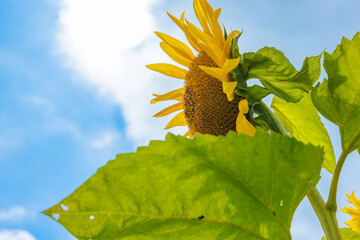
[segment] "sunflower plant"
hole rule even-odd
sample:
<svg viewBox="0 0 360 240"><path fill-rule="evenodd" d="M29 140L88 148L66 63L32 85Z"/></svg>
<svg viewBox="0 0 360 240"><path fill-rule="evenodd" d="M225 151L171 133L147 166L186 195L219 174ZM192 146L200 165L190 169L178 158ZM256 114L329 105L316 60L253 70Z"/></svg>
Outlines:
<svg viewBox="0 0 360 240"><path fill-rule="evenodd" d="M177 112L165 127L187 126L189 130L182 136L167 135L164 141L153 141L146 147L140 147L135 153L119 154L70 195L44 213L60 223L78 239L283 239L291 239L290 227L295 210L304 198L308 198L321 224L326 239L360 239L360 202L354 193L347 196L352 205L341 210L354 218L346 223L350 228L339 229L336 213L337 186L342 166L350 153L360 149L360 32L351 40L344 37L332 54L324 52L319 55L305 58L301 69L297 70L282 52L272 47L265 47L255 52L241 52L238 41L243 32L236 30L229 32L219 23L221 9L214 10L206 0L194 0L193 5L199 24L193 24L187 20L184 12L179 18L167 13L184 34L188 44L163 33L154 32L161 39L160 47L176 64L162 63L148 64L147 68L184 81L183 87L163 94L154 94L153 104L162 101L173 101L172 105L155 114L154 117L162 117ZM339 127L342 151L340 158L336 161L329 135L321 120L319 113ZM328 198L326 203L316 188L322 167L333 175ZM320 77L322 56L328 78L314 85ZM271 94L273 98L270 109L261 99ZM248 84L250 79L258 79L261 85Z"/></svg>

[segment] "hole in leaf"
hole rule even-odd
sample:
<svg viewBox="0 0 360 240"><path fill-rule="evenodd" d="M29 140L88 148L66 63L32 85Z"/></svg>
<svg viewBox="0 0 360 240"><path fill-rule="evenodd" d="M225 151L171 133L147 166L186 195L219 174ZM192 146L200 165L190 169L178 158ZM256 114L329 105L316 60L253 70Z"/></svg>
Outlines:
<svg viewBox="0 0 360 240"><path fill-rule="evenodd" d="M69 207L63 204L61 204L61 209L64 211L68 211L69 209Z"/></svg>
<svg viewBox="0 0 360 240"><path fill-rule="evenodd" d="M283 200L280 201L280 206L283 206Z"/></svg>
<svg viewBox="0 0 360 240"><path fill-rule="evenodd" d="M91 220L94 220L95 217L92 215L90 217Z"/></svg>
<svg viewBox="0 0 360 240"><path fill-rule="evenodd" d="M60 216L58 213L54 213L53 215L52 213L53 220L54 218L57 222L59 220Z"/></svg>

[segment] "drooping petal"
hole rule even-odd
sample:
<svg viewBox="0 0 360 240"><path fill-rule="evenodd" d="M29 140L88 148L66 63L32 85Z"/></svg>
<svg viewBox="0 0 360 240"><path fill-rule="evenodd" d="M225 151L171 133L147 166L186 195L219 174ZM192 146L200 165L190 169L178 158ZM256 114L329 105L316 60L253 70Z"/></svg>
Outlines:
<svg viewBox="0 0 360 240"><path fill-rule="evenodd" d="M241 33L240 31L236 30L235 30L231 32L225 42L223 52L225 58L227 59L231 58L230 54L231 42L232 44L232 39Z"/></svg>
<svg viewBox="0 0 360 240"><path fill-rule="evenodd" d="M172 118L165 128L165 129L169 129L176 126L186 126L187 124L184 111L183 111L179 113L173 118Z"/></svg>
<svg viewBox="0 0 360 240"><path fill-rule="evenodd" d="M180 64L184 66L189 67L192 62L193 62L192 60L187 58L180 54L173 48L168 44L164 42L161 42L160 45L163 50L171 59Z"/></svg>
<svg viewBox="0 0 360 240"><path fill-rule="evenodd" d="M187 72L187 71L183 69L178 67L171 64L163 63L157 63L159 64L154 64L146 65L146 67L150 69L171 77L181 79L185 79Z"/></svg>
<svg viewBox="0 0 360 240"><path fill-rule="evenodd" d="M218 79L223 82L229 82L228 75L223 69L214 67L199 66L200 69L210 75Z"/></svg>
<svg viewBox="0 0 360 240"><path fill-rule="evenodd" d="M239 103L239 113L236 120L236 129L237 133L242 133L246 134L253 137L256 131L255 127L247 120L244 114L248 113L249 109L247 100L241 100Z"/></svg>
<svg viewBox="0 0 360 240"><path fill-rule="evenodd" d="M226 72L228 73L235 69L239 64L240 62L240 56L239 58L233 59L225 59L224 65L223 65L222 69Z"/></svg>
<svg viewBox="0 0 360 240"><path fill-rule="evenodd" d="M153 104L162 101L173 100L177 100L182 101L183 93L183 88L178 89L174 90L162 95L154 94L152 95L156 97L155 99L152 99L150 103Z"/></svg>
<svg viewBox="0 0 360 240"><path fill-rule="evenodd" d="M181 102L176 104L175 104L166 108L154 115L154 117L162 117L172 113L183 109L183 103Z"/></svg>
<svg viewBox="0 0 360 240"><path fill-rule="evenodd" d="M157 32L155 32L156 35L165 42L174 48L180 53L190 59L195 59L195 56L189 47L184 43L179 40L168 35L163 33Z"/></svg>
<svg viewBox="0 0 360 240"><path fill-rule="evenodd" d="M235 96L235 95L234 91L237 85L237 82L224 82L222 83L223 85L223 91L227 96L229 102L233 100Z"/></svg>
<svg viewBox="0 0 360 240"><path fill-rule="evenodd" d="M254 136L256 130L253 125L249 122L243 114L239 113L237 117L236 124L236 129L237 133L243 133L250 136Z"/></svg>
<svg viewBox="0 0 360 240"><path fill-rule="evenodd" d="M191 138L192 137L191 134L190 130L188 131L184 134L184 137L190 137Z"/></svg>

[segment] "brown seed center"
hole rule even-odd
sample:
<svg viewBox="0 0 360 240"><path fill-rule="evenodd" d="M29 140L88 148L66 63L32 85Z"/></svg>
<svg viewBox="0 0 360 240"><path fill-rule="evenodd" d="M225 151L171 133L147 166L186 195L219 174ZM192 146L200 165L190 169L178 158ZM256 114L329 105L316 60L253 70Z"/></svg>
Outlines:
<svg viewBox="0 0 360 240"><path fill-rule="evenodd" d="M191 65L185 80L184 109L185 115L190 131L192 135L197 132L202 134L221 135L226 135L231 130L236 131L236 119L239 112L238 105L240 97L236 95L233 101L229 102L223 90L221 81L207 74L198 67L199 65L211 67L218 67L215 63L206 53L202 51Z"/></svg>

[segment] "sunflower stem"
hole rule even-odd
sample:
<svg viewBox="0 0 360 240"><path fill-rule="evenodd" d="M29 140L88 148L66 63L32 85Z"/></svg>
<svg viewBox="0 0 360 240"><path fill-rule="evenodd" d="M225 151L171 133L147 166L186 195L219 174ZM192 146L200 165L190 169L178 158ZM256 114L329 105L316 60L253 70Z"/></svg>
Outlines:
<svg viewBox="0 0 360 240"><path fill-rule="evenodd" d="M343 135L342 133L341 135L343 150L338 160L334 171L329 194L326 206L330 211L336 212L337 210L337 191L338 183L341 171L347 157L351 152L355 150L355 146L357 142L360 138L360 134L357 135L349 145L346 149L344 146L343 139ZM341 128L340 130L341 134L343 131L343 128Z"/></svg>
<svg viewBox="0 0 360 240"><path fill-rule="evenodd" d="M329 208L323 199L321 195L316 187L315 187L308 192L307 196L311 205L319 220L325 234L327 240L342 240L342 236L339 228L336 216L336 190L334 194L335 196L335 212L333 208ZM272 131L279 133L283 135L287 135L288 133L284 127L275 115L268 106L261 101L258 105L258 111L262 113L267 121L269 126ZM339 168L339 175L341 170L342 164L340 166L338 162L339 167L336 167L335 172L337 172L336 168ZM337 186L338 176L336 181L333 177L334 185L335 185L335 181ZM335 187L331 188L336 189ZM330 200L330 194L329 197Z"/></svg>
<svg viewBox="0 0 360 240"><path fill-rule="evenodd" d="M337 210L337 200L336 202L337 196L337 188L340 175L341 171L346 159L350 152L346 149L345 149L340 156L336 165L335 171L334 171L332 179L331 184L330 190L327 203L326 202L326 207L331 211L336 212Z"/></svg>
<svg viewBox="0 0 360 240"><path fill-rule="evenodd" d="M317 189L316 187L309 191L307 195L308 199L318 218L325 234L326 238L326 240L341 240L342 236L338 226L338 224L336 216L336 211L332 211L326 207L326 205L321 195Z"/></svg>

